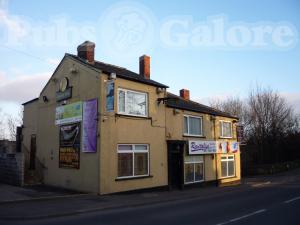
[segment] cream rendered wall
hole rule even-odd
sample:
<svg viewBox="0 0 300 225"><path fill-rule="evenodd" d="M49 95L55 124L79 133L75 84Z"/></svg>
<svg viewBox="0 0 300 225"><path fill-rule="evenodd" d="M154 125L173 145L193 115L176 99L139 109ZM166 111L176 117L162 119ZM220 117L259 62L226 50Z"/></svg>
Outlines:
<svg viewBox="0 0 300 225"><path fill-rule="evenodd" d="M35 101L24 105L23 119L22 138L22 143L21 147L25 157L25 168L29 168L29 162L30 158L29 153L30 155L31 141L31 135L37 134L37 125L38 119L37 121L38 107L38 100Z"/></svg>
<svg viewBox="0 0 300 225"><path fill-rule="evenodd" d="M80 169L75 169L59 168L59 127L55 125L55 108L59 105L56 101L56 93L59 89L59 80L64 77L68 77L71 86L73 87L72 92L72 98L67 100L67 104L79 101L82 101L94 98L99 98L100 88L100 80L99 82L100 73L85 66L68 57L66 57L61 64L42 92L41 96L47 96L50 102L44 103L41 97L40 98L38 104L38 118L37 155L46 167L44 171L44 181L46 184L77 190L97 193L99 189L99 157L100 153L98 137L98 148L97 153L84 153L80 152ZM76 68L78 72L73 75L70 71L71 66L72 67Z"/></svg>
<svg viewBox="0 0 300 225"><path fill-rule="evenodd" d="M218 115L215 119L215 125L211 115L195 112L170 108L166 107L166 136L167 140L183 140L187 141L189 140L193 140L220 141L236 141L236 125L233 121L235 120L231 118L219 117ZM240 153L234 153L235 157L236 177L221 179L221 154L210 155L204 155L204 170L205 175L204 180L209 181L216 180L216 177L218 177L219 182L223 184L223 183L235 181L241 179L240 172ZM203 118L203 131L204 137L192 137L183 135L184 115L198 116ZM219 121L224 120L233 122L233 137L230 139L224 139L220 138L220 132Z"/></svg>
<svg viewBox="0 0 300 225"><path fill-rule="evenodd" d="M107 113L105 111L105 90L102 90L102 100L101 131L101 153L100 160L101 182L100 193L102 194L154 187L167 185L167 147L165 139L165 107L162 103L158 106L157 102L157 98L164 97L165 93L156 94L156 87L155 87L118 78L115 81L115 112ZM116 181L118 174L118 164L117 145L121 143L130 144L149 144L150 173L150 177L140 179L120 180ZM120 116L116 115L118 104L118 95L117 91L119 87L121 88L144 92L148 93L148 106L149 118L144 118ZM102 82L104 84L107 77L103 77Z"/></svg>

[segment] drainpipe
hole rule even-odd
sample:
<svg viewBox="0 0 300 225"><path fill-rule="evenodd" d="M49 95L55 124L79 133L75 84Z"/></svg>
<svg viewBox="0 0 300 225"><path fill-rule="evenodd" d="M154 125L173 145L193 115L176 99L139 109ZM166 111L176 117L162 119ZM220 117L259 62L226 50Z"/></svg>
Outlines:
<svg viewBox="0 0 300 225"><path fill-rule="evenodd" d="M214 141L217 141L216 134L216 122L215 124L216 119L215 114L212 118L213 122L214 136ZM217 181L216 183L218 187L218 172L217 157L217 152L215 155L215 160L216 174L216 181ZM218 147L217 145L216 148Z"/></svg>

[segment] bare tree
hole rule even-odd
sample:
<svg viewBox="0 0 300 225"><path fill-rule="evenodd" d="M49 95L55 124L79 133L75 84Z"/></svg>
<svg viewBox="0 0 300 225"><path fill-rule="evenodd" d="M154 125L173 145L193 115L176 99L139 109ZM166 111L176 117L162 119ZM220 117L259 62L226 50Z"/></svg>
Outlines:
<svg viewBox="0 0 300 225"><path fill-rule="evenodd" d="M9 135L10 140L16 140L17 132L17 127L21 125L22 124L23 116L23 111L21 107L18 114L18 115L14 117L10 115L7 116L7 124Z"/></svg>
<svg viewBox="0 0 300 225"><path fill-rule="evenodd" d="M298 120L293 111L292 106L288 105L287 101L281 96L276 92L270 89L265 89L258 87L251 91L249 95L248 102L249 109L248 113L249 123L249 134L253 142L259 147L260 151L260 159L263 161L278 161L280 156L280 151L283 151L277 148L281 140L285 137L297 131L298 127Z"/></svg>
<svg viewBox="0 0 300 225"><path fill-rule="evenodd" d="M248 122L248 115L247 110L248 112L248 107L245 101L244 101L238 97L230 97L223 101L219 100L212 100L209 102L210 106L224 112L226 112L230 114L239 118L239 123L245 126Z"/></svg>
<svg viewBox="0 0 300 225"><path fill-rule="evenodd" d="M247 99L243 100L237 97L233 98L229 98L224 101L215 100L210 102L211 106L240 118L240 123L244 124L244 135L248 145L245 150L245 154L250 154L254 161L262 163L278 162L285 159L289 159L293 158L292 153L295 144L288 141L294 136L298 137L300 133L299 130L299 122L298 117L294 114L293 107L288 104L285 98L281 97L279 93L274 91L271 89L265 89L258 86L255 89L251 90Z"/></svg>
<svg viewBox="0 0 300 225"><path fill-rule="evenodd" d="M5 132L4 116L2 112L2 110L0 107L0 140L4 139L5 138L5 134L4 130Z"/></svg>

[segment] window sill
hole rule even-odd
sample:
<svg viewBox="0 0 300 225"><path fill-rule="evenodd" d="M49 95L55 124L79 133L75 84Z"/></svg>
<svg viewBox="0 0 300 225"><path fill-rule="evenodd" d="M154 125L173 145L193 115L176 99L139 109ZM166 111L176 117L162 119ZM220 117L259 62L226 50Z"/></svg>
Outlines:
<svg viewBox="0 0 300 225"><path fill-rule="evenodd" d="M235 139L232 137L226 137L220 136L219 139Z"/></svg>
<svg viewBox="0 0 300 225"><path fill-rule="evenodd" d="M206 138L206 136L199 135L195 135L183 134L183 137L187 137L200 138Z"/></svg>
<svg viewBox="0 0 300 225"><path fill-rule="evenodd" d="M237 178L237 176L235 175L232 176L222 177L219 179L224 180L233 178Z"/></svg>
<svg viewBox="0 0 300 225"><path fill-rule="evenodd" d="M149 178L153 178L153 175L146 175L144 176L129 177L123 177L125 178L120 177L115 179L115 181L120 181L131 180L142 179Z"/></svg>
<svg viewBox="0 0 300 225"><path fill-rule="evenodd" d="M200 181L189 182L185 182L184 185L188 185L200 183L204 182L204 179Z"/></svg>
<svg viewBox="0 0 300 225"><path fill-rule="evenodd" d="M119 117L133 118L134 120L134 118L139 119L151 119L151 117L145 116L134 115L124 114L116 113L115 115Z"/></svg>

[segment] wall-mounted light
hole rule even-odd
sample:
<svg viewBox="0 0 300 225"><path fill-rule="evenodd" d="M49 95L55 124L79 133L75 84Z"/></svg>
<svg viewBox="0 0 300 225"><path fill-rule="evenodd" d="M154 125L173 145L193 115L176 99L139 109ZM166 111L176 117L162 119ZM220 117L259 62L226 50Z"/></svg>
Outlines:
<svg viewBox="0 0 300 225"><path fill-rule="evenodd" d="M180 114L180 110L176 109L173 109L173 114L175 115Z"/></svg>
<svg viewBox="0 0 300 225"><path fill-rule="evenodd" d="M159 94L164 92L164 88L158 87L156 89L156 93Z"/></svg>
<svg viewBox="0 0 300 225"><path fill-rule="evenodd" d="M44 102L45 103L49 102L49 98L48 100L47 96L44 96L42 97Z"/></svg>
<svg viewBox="0 0 300 225"><path fill-rule="evenodd" d="M109 78L111 80L117 79L115 78L117 77L116 73L112 73L114 72L110 73Z"/></svg>

